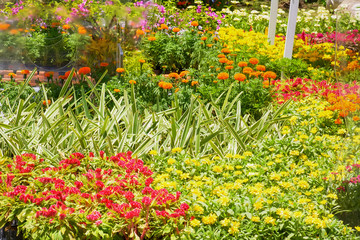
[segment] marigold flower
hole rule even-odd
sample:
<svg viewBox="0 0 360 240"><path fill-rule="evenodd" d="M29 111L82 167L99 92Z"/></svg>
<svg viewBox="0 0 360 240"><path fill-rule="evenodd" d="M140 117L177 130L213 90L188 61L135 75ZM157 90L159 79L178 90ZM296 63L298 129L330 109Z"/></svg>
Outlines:
<svg viewBox="0 0 360 240"><path fill-rule="evenodd" d="M114 89L114 92L118 93L122 90L119 89Z"/></svg>
<svg viewBox="0 0 360 240"><path fill-rule="evenodd" d="M137 29L136 32L136 36L141 36L145 34L143 30L139 29Z"/></svg>
<svg viewBox="0 0 360 240"><path fill-rule="evenodd" d="M225 72L222 72L218 74L217 78L220 80L225 80L229 78L229 74Z"/></svg>
<svg viewBox="0 0 360 240"><path fill-rule="evenodd" d="M174 72L171 73L167 76L170 78L178 79L180 77L179 74L178 74Z"/></svg>
<svg viewBox="0 0 360 240"><path fill-rule="evenodd" d="M65 25L62 26L62 28L63 30L67 30L71 28L70 25L65 24Z"/></svg>
<svg viewBox="0 0 360 240"><path fill-rule="evenodd" d="M247 63L245 62L239 62L238 65L240 67L246 67L247 65Z"/></svg>
<svg viewBox="0 0 360 240"><path fill-rule="evenodd" d="M190 81L186 79L184 79L183 78L182 83L188 83Z"/></svg>
<svg viewBox="0 0 360 240"><path fill-rule="evenodd" d="M226 58L226 57L224 54L220 54L216 57L221 58Z"/></svg>
<svg viewBox="0 0 360 240"><path fill-rule="evenodd" d="M116 71L117 73L121 73L125 72L125 69L123 68L117 68Z"/></svg>
<svg viewBox="0 0 360 240"><path fill-rule="evenodd" d="M191 84L191 86L198 85L198 81L192 81Z"/></svg>
<svg viewBox="0 0 360 240"><path fill-rule="evenodd" d="M166 24L161 24L160 26L161 30L165 30L166 29L167 31L168 27Z"/></svg>
<svg viewBox="0 0 360 240"><path fill-rule="evenodd" d="M264 73L264 78L269 79L269 78L274 79L277 77L275 73L271 71L268 71Z"/></svg>
<svg viewBox="0 0 360 240"><path fill-rule="evenodd" d="M263 65L257 65L256 68L258 71L265 71L266 69L267 68Z"/></svg>
<svg viewBox="0 0 360 240"><path fill-rule="evenodd" d="M90 73L91 73L91 68L89 67L83 67L79 69L78 72L80 75L86 75Z"/></svg>
<svg viewBox="0 0 360 240"><path fill-rule="evenodd" d="M22 69L21 74L26 75L30 73L30 71L28 70L23 70Z"/></svg>
<svg viewBox="0 0 360 240"><path fill-rule="evenodd" d="M180 30L180 28L174 28L171 30L175 33L179 32Z"/></svg>
<svg viewBox="0 0 360 240"><path fill-rule="evenodd" d="M211 48L213 45L214 44L207 44L207 47Z"/></svg>
<svg viewBox="0 0 360 240"><path fill-rule="evenodd" d="M244 74L240 73L237 73L234 75L234 79L240 82L241 82L245 80L246 80L246 76Z"/></svg>
<svg viewBox="0 0 360 240"><path fill-rule="evenodd" d="M230 70L234 68L233 66L225 66L225 69Z"/></svg>
<svg viewBox="0 0 360 240"><path fill-rule="evenodd" d="M256 58L251 58L249 59L249 63L250 63L254 65L258 64L259 62L260 61Z"/></svg>
<svg viewBox="0 0 360 240"><path fill-rule="evenodd" d="M85 28L86 27L79 27L78 29L78 33L81 34L86 34L87 32Z"/></svg>
<svg viewBox="0 0 360 240"><path fill-rule="evenodd" d="M196 21L192 21L191 23L191 27L192 26L196 27L200 24Z"/></svg>
<svg viewBox="0 0 360 240"><path fill-rule="evenodd" d="M252 73L253 71L253 69L249 67L245 67L243 70L243 73L248 74Z"/></svg>
<svg viewBox="0 0 360 240"><path fill-rule="evenodd" d="M165 82L162 84L162 88L165 89L169 89L173 88L173 87L172 83Z"/></svg>
<svg viewBox="0 0 360 240"><path fill-rule="evenodd" d="M101 65L99 66L103 67L107 67L109 64L105 62L103 62L99 64Z"/></svg>
<svg viewBox="0 0 360 240"><path fill-rule="evenodd" d="M185 71L180 72L179 76L182 77L183 77L189 74L190 72L185 70Z"/></svg>
<svg viewBox="0 0 360 240"><path fill-rule="evenodd" d="M356 116L354 116L353 119L353 121L359 121L360 119L360 117Z"/></svg>
<svg viewBox="0 0 360 240"><path fill-rule="evenodd" d="M229 60L226 58L220 58L219 61L220 63L224 63L223 64L228 62Z"/></svg>
<svg viewBox="0 0 360 240"><path fill-rule="evenodd" d="M202 37L201 38L202 41L206 41L207 39L208 38L204 36Z"/></svg>
<svg viewBox="0 0 360 240"><path fill-rule="evenodd" d="M218 41L219 40L216 36L215 38L214 36L213 41Z"/></svg>
<svg viewBox="0 0 360 240"><path fill-rule="evenodd" d="M148 36L148 41L155 41L156 39L156 37L150 36L149 38Z"/></svg>
<svg viewBox="0 0 360 240"><path fill-rule="evenodd" d="M54 74L54 72L50 71L51 72L47 72L43 75L48 78L49 78L53 76Z"/></svg>
<svg viewBox="0 0 360 240"><path fill-rule="evenodd" d="M17 75L14 73L9 73L8 76L11 77L15 77Z"/></svg>
<svg viewBox="0 0 360 240"><path fill-rule="evenodd" d="M220 51L223 53L227 54L231 53L230 49L226 48L224 48Z"/></svg>
<svg viewBox="0 0 360 240"><path fill-rule="evenodd" d="M200 225L201 223L199 220L195 219L194 219L190 221L190 225L193 227L196 227Z"/></svg>
<svg viewBox="0 0 360 240"><path fill-rule="evenodd" d="M141 63L145 63L145 60L143 59L139 59L140 64Z"/></svg>
<svg viewBox="0 0 360 240"><path fill-rule="evenodd" d="M180 89L181 88L176 88L175 91L176 94Z"/></svg>
<svg viewBox="0 0 360 240"><path fill-rule="evenodd" d="M136 81L134 80L130 80L129 83L132 84L136 84Z"/></svg>
<svg viewBox="0 0 360 240"><path fill-rule="evenodd" d="M6 23L0 23L0 30L2 31L7 30L10 26L10 24Z"/></svg>
<svg viewBox="0 0 360 240"><path fill-rule="evenodd" d="M215 80L212 82L215 83L215 84L219 82Z"/></svg>
<svg viewBox="0 0 360 240"><path fill-rule="evenodd" d="M235 61L227 60L229 61L225 64L229 65L232 65L234 62Z"/></svg>
<svg viewBox="0 0 360 240"><path fill-rule="evenodd" d="M337 118L334 123L337 124L342 124L342 120L339 118Z"/></svg>
<svg viewBox="0 0 360 240"><path fill-rule="evenodd" d="M43 104L44 106L49 105L51 104L51 100L46 100L48 101L44 100L43 99Z"/></svg>

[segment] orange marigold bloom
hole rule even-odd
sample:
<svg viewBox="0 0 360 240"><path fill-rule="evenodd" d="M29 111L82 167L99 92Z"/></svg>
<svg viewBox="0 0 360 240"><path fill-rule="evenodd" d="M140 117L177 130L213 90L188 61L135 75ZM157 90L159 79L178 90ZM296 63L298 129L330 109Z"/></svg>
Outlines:
<svg viewBox="0 0 360 240"><path fill-rule="evenodd" d="M107 67L109 64L105 62L103 62L99 64L101 65L99 66L103 67Z"/></svg>
<svg viewBox="0 0 360 240"><path fill-rule="evenodd" d="M360 119L360 117L356 116L354 116L353 119L353 121L359 121Z"/></svg>
<svg viewBox="0 0 360 240"><path fill-rule="evenodd" d="M65 75L61 75L60 74L59 79L61 79L65 80L67 77Z"/></svg>
<svg viewBox="0 0 360 240"><path fill-rule="evenodd" d="M275 73L271 71L266 71L268 72L265 72L263 77L269 79L269 78L274 79L277 77Z"/></svg>
<svg viewBox="0 0 360 240"><path fill-rule="evenodd" d="M215 38L214 36L213 41L218 41L219 40L216 36Z"/></svg>
<svg viewBox="0 0 360 240"><path fill-rule="evenodd" d="M10 24L6 23L0 23L0 30L2 31L7 30L10 26Z"/></svg>
<svg viewBox="0 0 360 240"><path fill-rule="evenodd" d="M162 82L159 82L158 86L159 84L159 88L160 87L164 89L171 89L173 87L172 83L164 82L160 81Z"/></svg>
<svg viewBox="0 0 360 240"><path fill-rule="evenodd" d="M207 39L208 38L204 36L202 37L201 38L202 41L206 41Z"/></svg>
<svg viewBox="0 0 360 240"><path fill-rule="evenodd" d="M207 47L211 48L213 45L214 44L207 44Z"/></svg>
<svg viewBox="0 0 360 240"><path fill-rule="evenodd" d="M118 89L114 89L114 92L118 93L119 92L122 90Z"/></svg>
<svg viewBox="0 0 360 240"><path fill-rule="evenodd" d="M179 32L180 30L180 28L174 28L171 30L175 33Z"/></svg>
<svg viewBox="0 0 360 240"><path fill-rule="evenodd" d="M175 73L177 72L173 72L169 74L168 77L171 78L178 79L180 77L179 74Z"/></svg>
<svg viewBox="0 0 360 240"><path fill-rule="evenodd" d="M221 58L226 58L226 57L224 54L220 54L216 57Z"/></svg>
<svg viewBox="0 0 360 240"><path fill-rule="evenodd" d="M260 61L256 58L251 58L249 59L249 63L250 63L254 65L258 64L259 62Z"/></svg>
<svg viewBox="0 0 360 240"><path fill-rule="evenodd" d="M338 117L335 121L335 124L342 124L342 120L339 118Z"/></svg>
<svg viewBox="0 0 360 240"><path fill-rule="evenodd" d="M245 62L239 62L238 65L240 67L246 67L247 65L247 63Z"/></svg>
<svg viewBox="0 0 360 240"><path fill-rule="evenodd" d="M79 69L78 72L80 75L86 75L90 73L91 73L91 68L89 67L83 67Z"/></svg>
<svg viewBox="0 0 360 240"><path fill-rule="evenodd" d="M49 78L53 76L54 74L54 72L50 71L52 72L47 72L43 75L48 78Z"/></svg>
<svg viewBox="0 0 360 240"><path fill-rule="evenodd" d="M249 67L245 67L243 70L243 73L249 74L253 72L253 69Z"/></svg>
<svg viewBox="0 0 360 240"><path fill-rule="evenodd" d="M141 36L145 34L145 32L143 30L139 29L136 30L136 35L139 36Z"/></svg>
<svg viewBox="0 0 360 240"><path fill-rule="evenodd" d="M225 64L230 65L231 65L235 62L234 61L230 61L230 60Z"/></svg>
<svg viewBox="0 0 360 240"><path fill-rule="evenodd" d="M198 85L198 81L192 81L191 84L191 86Z"/></svg>
<svg viewBox="0 0 360 240"><path fill-rule="evenodd" d="M149 39L147 40L151 41L155 41L156 39L156 37L151 36L147 38Z"/></svg>
<svg viewBox="0 0 360 240"><path fill-rule="evenodd" d="M134 80L130 80L129 83L132 84L136 84L136 81Z"/></svg>
<svg viewBox="0 0 360 240"><path fill-rule="evenodd" d="M78 29L78 33L81 34L86 34L87 32L85 28L86 27L79 27Z"/></svg>
<svg viewBox="0 0 360 240"><path fill-rule="evenodd" d="M223 48L221 51L221 52L226 54L231 53L230 49L226 48Z"/></svg>
<svg viewBox="0 0 360 240"><path fill-rule="evenodd" d="M234 75L234 79L240 82L241 82L245 80L246 80L246 76L244 74L240 73L237 73Z"/></svg>
<svg viewBox="0 0 360 240"><path fill-rule="evenodd" d="M265 80L263 82L263 88L268 88L269 86L269 81Z"/></svg>
<svg viewBox="0 0 360 240"><path fill-rule="evenodd" d="M190 73L190 72L185 70L185 71L180 72L180 75L178 76L183 77Z"/></svg>
<svg viewBox="0 0 360 240"><path fill-rule="evenodd" d="M26 75L30 73L30 71L28 70L23 70L22 69L21 74Z"/></svg>
<svg viewBox="0 0 360 240"><path fill-rule="evenodd" d="M256 68L258 71L265 71L266 69L267 68L263 65L257 65Z"/></svg>
<svg viewBox="0 0 360 240"><path fill-rule="evenodd" d="M233 66L225 66L225 69L230 70L234 68Z"/></svg>
<svg viewBox="0 0 360 240"><path fill-rule="evenodd" d="M175 93L177 93L180 89L181 88L176 88Z"/></svg>
<svg viewBox="0 0 360 240"><path fill-rule="evenodd" d="M116 71L117 73L121 73L125 72L125 69L123 68L117 68Z"/></svg>
<svg viewBox="0 0 360 240"><path fill-rule="evenodd" d="M70 25L65 24L65 25L62 26L63 30L67 30L71 28Z"/></svg>
<svg viewBox="0 0 360 240"><path fill-rule="evenodd" d="M145 60L144 59L140 59L139 62L141 63L145 63Z"/></svg>
<svg viewBox="0 0 360 240"><path fill-rule="evenodd" d="M196 21L192 21L191 23L191 27L192 26L196 27L200 24Z"/></svg>
<svg viewBox="0 0 360 240"><path fill-rule="evenodd" d="M215 84L219 82L216 80L214 80L213 83L215 83Z"/></svg>
<svg viewBox="0 0 360 240"><path fill-rule="evenodd" d="M67 71L64 76L66 77L64 78L68 78L70 74L71 71Z"/></svg>
<svg viewBox="0 0 360 240"><path fill-rule="evenodd" d="M220 58L219 61L221 63L227 63L228 61L228 59L226 58Z"/></svg>
<svg viewBox="0 0 360 240"><path fill-rule="evenodd" d="M225 80L229 78L229 74L225 72L222 72L218 74L217 78L220 80Z"/></svg>
<svg viewBox="0 0 360 240"><path fill-rule="evenodd" d="M9 73L8 76L11 77L15 77L17 75L14 73Z"/></svg>
<svg viewBox="0 0 360 240"><path fill-rule="evenodd" d="M215 67L213 66L208 67L211 68L211 69Z"/></svg>
<svg viewBox="0 0 360 240"><path fill-rule="evenodd" d="M160 30L165 30L166 29L167 31L168 27L166 24L161 24L160 28L162 29Z"/></svg>
<svg viewBox="0 0 360 240"><path fill-rule="evenodd" d="M49 105L51 104L51 100L46 100L48 101L44 100L43 99L43 104L44 106Z"/></svg>
<svg viewBox="0 0 360 240"><path fill-rule="evenodd" d="M184 79L183 78L182 83L188 83L190 81L186 79Z"/></svg>
<svg viewBox="0 0 360 240"><path fill-rule="evenodd" d="M214 69L217 71L218 71L221 69L219 68Z"/></svg>

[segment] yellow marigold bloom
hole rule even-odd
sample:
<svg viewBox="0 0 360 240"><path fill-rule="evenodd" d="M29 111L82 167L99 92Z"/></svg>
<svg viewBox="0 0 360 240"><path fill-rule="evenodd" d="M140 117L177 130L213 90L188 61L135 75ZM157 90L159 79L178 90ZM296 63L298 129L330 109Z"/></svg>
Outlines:
<svg viewBox="0 0 360 240"><path fill-rule="evenodd" d="M205 216L202 218L202 222L205 224L210 225L214 224L217 220L217 215L216 215L213 213L212 212L209 216Z"/></svg>
<svg viewBox="0 0 360 240"><path fill-rule="evenodd" d="M303 180L300 180L297 184L300 188L304 189L308 189L310 186L307 181Z"/></svg>
<svg viewBox="0 0 360 240"><path fill-rule="evenodd" d="M256 216L252 216L251 219L252 222L260 222L260 217Z"/></svg>
<svg viewBox="0 0 360 240"><path fill-rule="evenodd" d="M339 129L337 133L340 134L345 134L346 132L346 130L344 129Z"/></svg>
<svg viewBox="0 0 360 240"><path fill-rule="evenodd" d="M252 156L253 155L252 152L246 151L243 153L243 156Z"/></svg>
<svg viewBox="0 0 360 240"><path fill-rule="evenodd" d="M328 198L337 199L338 199L337 195L333 193L331 193L327 195Z"/></svg>
<svg viewBox="0 0 360 240"><path fill-rule="evenodd" d="M227 206L229 204L230 200L228 197L224 196L222 196L222 198L221 196L219 200L218 198L218 202L223 206Z"/></svg>
<svg viewBox="0 0 360 240"><path fill-rule="evenodd" d="M263 207L263 203L261 201L257 201L259 202L254 203L253 206L255 209L256 210L262 209Z"/></svg>
<svg viewBox="0 0 360 240"><path fill-rule="evenodd" d="M156 150L152 150L148 153L151 155L157 155L157 151Z"/></svg>
<svg viewBox="0 0 360 240"><path fill-rule="evenodd" d="M198 214L203 214L204 210L203 207L202 207L199 205L195 205L193 208L194 211L200 213Z"/></svg>
<svg viewBox="0 0 360 240"><path fill-rule="evenodd" d="M214 166L212 170L217 173L221 173L223 170L224 169L220 166Z"/></svg>
<svg viewBox="0 0 360 240"><path fill-rule="evenodd" d="M178 147L172 149L172 153L175 153L183 151L182 150L182 148Z"/></svg>
<svg viewBox="0 0 360 240"><path fill-rule="evenodd" d="M170 166L171 165L177 162L176 161L176 160L172 158L169 158L167 162Z"/></svg>
<svg viewBox="0 0 360 240"><path fill-rule="evenodd" d="M231 220L227 218L223 219L221 222L220 220L220 224L224 227L228 226L231 222Z"/></svg>
<svg viewBox="0 0 360 240"><path fill-rule="evenodd" d="M196 227L200 225L201 223L199 220L195 219L194 219L190 221L190 225L193 227Z"/></svg>
<svg viewBox="0 0 360 240"><path fill-rule="evenodd" d="M275 225L276 223L276 219L275 219L272 217L265 217L264 221L266 222L264 223Z"/></svg>
<svg viewBox="0 0 360 240"><path fill-rule="evenodd" d="M238 222L233 222L232 221L231 226L228 231L231 235L233 235L239 232L240 223Z"/></svg>
<svg viewBox="0 0 360 240"><path fill-rule="evenodd" d="M298 150L291 150L290 153L290 155L296 156L300 156L298 155L300 154Z"/></svg>
<svg viewBox="0 0 360 240"><path fill-rule="evenodd" d="M291 217L292 212L288 209L278 208L276 212L276 214L277 214L282 218L283 218L287 219Z"/></svg>

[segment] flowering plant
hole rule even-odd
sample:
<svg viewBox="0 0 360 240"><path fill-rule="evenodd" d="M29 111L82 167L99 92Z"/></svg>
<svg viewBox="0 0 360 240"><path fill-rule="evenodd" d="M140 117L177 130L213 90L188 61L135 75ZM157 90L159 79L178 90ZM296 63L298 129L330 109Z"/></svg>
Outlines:
<svg viewBox="0 0 360 240"><path fill-rule="evenodd" d="M71 238L77 238L81 236L87 236L87 238L112 238L116 236L121 236L130 239L156 238L179 234L186 225L189 206L185 203L180 203L180 191L173 195L164 188L156 190L152 187L153 178L150 176L154 173L138 158L132 157L131 152L122 153L106 158L102 150L99 157L95 157L91 152L88 157L80 153L73 153L67 158L59 162L57 166L50 167L44 159L38 159L32 154L23 154L12 159L2 159L0 184L1 188L1 212L0 217L2 225L15 219L19 220L19 230L23 232L25 237L36 239L55 238L62 235Z"/></svg>

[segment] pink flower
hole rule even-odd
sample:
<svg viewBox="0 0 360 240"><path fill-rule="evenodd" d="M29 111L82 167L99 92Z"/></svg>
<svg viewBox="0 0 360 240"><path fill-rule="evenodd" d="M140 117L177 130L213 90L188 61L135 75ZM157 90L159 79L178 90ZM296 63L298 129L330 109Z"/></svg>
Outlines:
<svg viewBox="0 0 360 240"><path fill-rule="evenodd" d="M100 212L96 211L94 211L86 217L87 219L91 221L95 221L101 218L101 216Z"/></svg>
<svg viewBox="0 0 360 240"><path fill-rule="evenodd" d="M150 176L147 180L146 178L145 184L148 188L149 186L149 185L155 180L151 177Z"/></svg>
<svg viewBox="0 0 360 240"><path fill-rule="evenodd" d="M99 153L101 158L105 158L104 157L105 152L104 151L100 151Z"/></svg>
<svg viewBox="0 0 360 240"><path fill-rule="evenodd" d="M184 211L187 211L189 209L189 205L185 203L183 203L180 205L180 209Z"/></svg>
<svg viewBox="0 0 360 240"><path fill-rule="evenodd" d="M142 203L148 206L149 205L150 205L152 201L151 200L149 197L145 196L144 196L142 200Z"/></svg>
<svg viewBox="0 0 360 240"><path fill-rule="evenodd" d="M125 218L130 219L135 218L133 217L138 217L140 214L141 210L139 209L135 209L131 211L130 211L125 214Z"/></svg>
<svg viewBox="0 0 360 240"><path fill-rule="evenodd" d="M100 220L98 220L94 223L98 226L103 222Z"/></svg>

